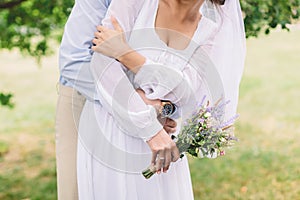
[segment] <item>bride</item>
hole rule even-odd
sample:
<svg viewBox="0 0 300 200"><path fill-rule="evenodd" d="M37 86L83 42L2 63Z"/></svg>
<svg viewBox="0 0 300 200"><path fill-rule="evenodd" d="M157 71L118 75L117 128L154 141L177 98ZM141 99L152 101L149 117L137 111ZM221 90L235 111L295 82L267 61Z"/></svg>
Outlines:
<svg viewBox="0 0 300 200"><path fill-rule="evenodd" d="M139 200L155 199L168 200L188 200L193 199L193 193L188 164L186 157L179 160L179 152L174 142L163 128L162 123L164 118L183 119L187 118L203 95L209 95L213 100L217 89L223 92L226 99L231 100L231 105L226 111L226 115L231 116L236 111L238 95L238 89L243 69L245 50L244 31L240 7L238 0L226 0L223 6L221 0L119 0L112 2L102 26L97 27L99 32L95 33L94 48L95 53L91 65L91 70L97 86L96 94L101 99L101 103L87 101L82 112L79 127L78 156L78 187L80 199L87 200L94 199ZM141 171L151 164L158 174L147 180L141 175ZM205 71L216 69L215 77L205 76ZM218 85L217 81L221 82L222 90ZM180 124L177 128L177 135L180 129Z"/></svg>

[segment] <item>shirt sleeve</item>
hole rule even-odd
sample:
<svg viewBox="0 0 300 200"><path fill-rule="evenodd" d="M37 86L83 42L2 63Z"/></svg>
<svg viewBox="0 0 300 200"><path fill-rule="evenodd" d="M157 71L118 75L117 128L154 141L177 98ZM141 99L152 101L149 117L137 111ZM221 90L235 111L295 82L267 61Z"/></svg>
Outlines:
<svg viewBox="0 0 300 200"><path fill-rule="evenodd" d="M109 1L108 3L106 0L76 0L69 17L65 26L64 33L61 44L60 49L60 61L62 66L70 65L76 62L88 62L91 60L92 54L91 48L92 44L92 40L94 37L94 33L96 30L96 26L100 24L106 13ZM80 31L77 30L80 28Z"/></svg>

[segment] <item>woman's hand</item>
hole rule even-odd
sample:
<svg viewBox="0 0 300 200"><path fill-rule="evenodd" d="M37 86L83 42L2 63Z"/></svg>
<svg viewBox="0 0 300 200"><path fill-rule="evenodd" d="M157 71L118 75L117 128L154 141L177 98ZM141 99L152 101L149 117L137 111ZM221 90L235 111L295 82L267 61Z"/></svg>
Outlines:
<svg viewBox="0 0 300 200"><path fill-rule="evenodd" d="M95 38L91 41L97 46L93 46L92 49L94 51L113 58L118 59L122 56L132 51L132 50L129 46L126 41L125 35L123 30L117 21L115 17L111 17L111 21L114 28L114 30L106 28L107 27L101 26L97 26L97 32L95 32Z"/></svg>
<svg viewBox="0 0 300 200"><path fill-rule="evenodd" d="M160 131L148 141L147 142L149 146L152 151L152 160L151 162L157 171L157 173L161 173L161 169L163 169L163 172L167 172L169 168L171 162L174 162L178 160L180 156L179 151L175 143L166 132L163 128L161 131Z"/></svg>

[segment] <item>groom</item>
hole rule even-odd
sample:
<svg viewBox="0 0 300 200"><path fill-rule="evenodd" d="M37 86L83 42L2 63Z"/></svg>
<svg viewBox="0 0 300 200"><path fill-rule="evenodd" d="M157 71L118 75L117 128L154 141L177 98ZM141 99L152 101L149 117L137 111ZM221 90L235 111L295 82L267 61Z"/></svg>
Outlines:
<svg viewBox="0 0 300 200"><path fill-rule="evenodd" d="M76 159L77 145L77 139L78 135L77 130L82 109L86 99L101 104L94 92L94 82L89 70L90 61L93 53L91 49L92 45L92 41L96 27L103 19L110 4L111 0L76 0L74 6L66 24L59 52L59 66L60 70L59 89L59 95L57 104L56 119L56 151L57 173L58 200L78 200L77 187ZM175 132L176 128L176 122L167 118L163 128L169 133ZM151 101L148 100L139 92L146 104L151 104ZM150 139L156 143L158 139Z"/></svg>

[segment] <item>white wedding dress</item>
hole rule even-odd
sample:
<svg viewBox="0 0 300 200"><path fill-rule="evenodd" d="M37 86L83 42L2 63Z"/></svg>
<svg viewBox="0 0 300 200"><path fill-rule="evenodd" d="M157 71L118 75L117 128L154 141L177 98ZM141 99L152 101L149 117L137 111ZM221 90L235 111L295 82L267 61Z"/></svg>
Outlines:
<svg viewBox="0 0 300 200"><path fill-rule="evenodd" d="M213 20L203 16L200 21L193 37L193 41L183 50L173 50L161 41L155 31L154 26L159 0L121 0L112 2L105 20L103 21L104 25L111 26L109 22L109 16L113 15L118 19L124 30L135 30L126 34L130 46L146 57L147 61L135 76L114 60L95 53L91 65L91 69L97 88L97 94L102 104L87 101L82 112L79 127L78 154L78 163L77 161L79 199L85 200L194 200L187 158L184 157L171 165L167 173L157 174L147 180L141 174L142 170L149 166L151 159L151 151L147 144L144 140L150 137L162 129L162 125L158 122L155 109L151 106L146 106L134 89L139 87L143 89L149 99L163 99L172 101L180 108L178 112L185 119L195 107L197 102L205 95L215 100L224 92L226 97L233 97L233 108L236 107L237 92L236 88L229 90L223 82L225 77L218 77L219 67L213 72L208 73L209 76L216 75L213 84L206 80L208 68L215 68L206 53L210 54L213 49L214 36L218 30L218 25ZM237 74L233 79L239 80L230 82L226 85L239 83L241 74ZM232 108L230 115L236 111ZM178 132L180 128L180 122L177 128ZM195 57L196 48L198 52Z"/></svg>

